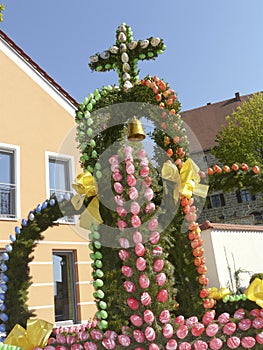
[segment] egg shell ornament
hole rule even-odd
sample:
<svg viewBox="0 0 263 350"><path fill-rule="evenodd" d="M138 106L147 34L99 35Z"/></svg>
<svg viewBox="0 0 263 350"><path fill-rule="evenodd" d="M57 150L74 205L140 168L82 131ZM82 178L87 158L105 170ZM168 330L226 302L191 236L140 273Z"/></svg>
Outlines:
<svg viewBox="0 0 263 350"><path fill-rule="evenodd" d="M128 298L127 301L128 306L131 308L129 309L136 310L139 308L139 303L137 299L133 298Z"/></svg>
<svg viewBox="0 0 263 350"><path fill-rule="evenodd" d="M127 335L119 335L118 338L118 342L119 342L121 346L126 347L130 346L131 342L131 340L129 336Z"/></svg>
<svg viewBox="0 0 263 350"><path fill-rule="evenodd" d="M122 266L121 270L123 275L126 277L132 277L133 273L133 271L131 267L127 266L123 265L125 266Z"/></svg>
<svg viewBox="0 0 263 350"><path fill-rule="evenodd" d="M142 236L140 232L136 231L133 233L133 240L135 244L143 242L142 241Z"/></svg>
<svg viewBox="0 0 263 350"><path fill-rule="evenodd" d="M169 310L163 310L160 314L159 319L161 323L168 323L170 320L170 314Z"/></svg>
<svg viewBox="0 0 263 350"><path fill-rule="evenodd" d="M150 281L148 277L144 274L142 274L139 278L139 284L141 288L145 289L149 287L150 283Z"/></svg>
<svg viewBox="0 0 263 350"><path fill-rule="evenodd" d="M118 31L126 33L127 29L126 25L124 23L122 24L118 27Z"/></svg>
<svg viewBox="0 0 263 350"><path fill-rule="evenodd" d="M223 344L222 340L218 338L216 338L212 339L209 343L209 347L213 350L217 350L222 349Z"/></svg>
<svg viewBox="0 0 263 350"><path fill-rule="evenodd" d="M143 292L141 295L141 303L145 306L147 306L151 304L151 297L149 293L147 292Z"/></svg>
<svg viewBox="0 0 263 350"><path fill-rule="evenodd" d="M90 334L93 340L101 340L103 338L103 334L100 330L94 329L90 332Z"/></svg>
<svg viewBox="0 0 263 350"><path fill-rule="evenodd" d="M120 32L118 36L118 40L121 42L125 42L127 38L126 39L126 35L122 32Z"/></svg>
<svg viewBox="0 0 263 350"><path fill-rule="evenodd" d="M128 48L131 50L133 50L137 47L138 43L137 41L133 41L129 43L128 44Z"/></svg>
<svg viewBox="0 0 263 350"><path fill-rule="evenodd" d="M159 273L156 277L156 282L158 286L162 286L164 285L166 281L166 277L165 273Z"/></svg>
<svg viewBox="0 0 263 350"><path fill-rule="evenodd" d="M158 256L162 255L163 251L162 247L158 246L154 247L154 248L152 252L153 256Z"/></svg>
<svg viewBox="0 0 263 350"><path fill-rule="evenodd" d="M227 346L231 349L236 349L240 344L240 339L238 338L239 337L233 336L227 339Z"/></svg>
<svg viewBox="0 0 263 350"><path fill-rule="evenodd" d="M145 249L144 245L141 243L137 243L134 249L135 250L135 254L140 257L142 257L145 253L146 250Z"/></svg>
<svg viewBox="0 0 263 350"><path fill-rule="evenodd" d="M104 59L109 59L110 57L110 52L108 51L103 51L100 55L101 58Z"/></svg>
<svg viewBox="0 0 263 350"><path fill-rule="evenodd" d="M162 259L156 259L154 262L153 268L155 272L159 272L163 269L164 265L164 260Z"/></svg>
<svg viewBox="0 0 263 350"><path fill-rule="evenodd" d="M155 231L151 233L149 239L149 241L153 244L157 244L159 242L160 236L159 232Z"/></svg>
<svg viewBox="0 0 263 350"><path fill-rule="evenodd" d="M139 257L136 261L136 267L138 271L144 271L146 267L146 263L147 264L145 259L141 257Z"/></svg>
<svg viewBox="0 0 263 350"><path fill-rule="evenodd" d="M91 63L95 63L98 62L99 58L97 55L94 55L89 57Z"/></svg>
<svg viewBox="0 0 263 350"><path fill-rule="evenodd" d="M177 348L177 341L175 339L171 339L167 342L166 347L165 349L168 350L176 350Z"/></svg>
<svg viewBox="0 0 263 350"><path fill-rule="evenodd" d="M125 52L123 52L121 56L121 61L124 63L128 63L129 61L129 55Z"/></svg>
<svg viewBox="0 0 263 350"><path fill-rule="evenodd" d="M129 72L131 68L130 67L129 63L123 63L122 67L122 71L125 72Z"/></svg>
<svg viewBox="0 0 263 350"><path fill-rule="evenodd" d="M136 342L141 343L143 343L145 339L145 337L144 333L140 330L134 330L133 335L134 338Z"/></svg>
<svg viewBox="0 0 263 350"><path fill-rule="evenodd" d="M130 281L125 281L123 285L126 291L130 293L134 293L136 289L136 287L134 283Z"/></svg>
<svg viewBox="0 0 263 350"><path fill-rule="evenodd" d="M141 208L138 202L133 201L131 204L130 209L131 213L134 215L138 215L140 212Z"/></svg>
<svg viewBox="0 0 263 350"><path fill-rule="evenodd" d="M154 321L155 317L152 311L147 309L148 310L145 310L143 315L144 321L148 324L152 324Z"/></svg>
<svg viewBox="0 0 263 350"><path fill-rule="evenodd" d="M117 54L119 50L120 49L116 46L112 46L109 50L112 54Z"/></svg>
<svg viewBox="0 0 263 350"><path fill-rule="evenodd" d="M124 73L122 76L123 81L126 81L131 79L131 77L129 73Z"/></svg>
<svg viewBox="0 0 263 350"><path fill-rule="evenodd" d="M121 249L118 254L121 260L124 261L129 258L130 254L127 250L123 249Z"/></svg>
<svg viewBox="0 0 263 350"><path fill-rule="evenodd" d="M236 324L233 322L227 322L229 323L225 324L222 330L224 334L228 335L232 335L235 332L236 328Z"/></svg>
<svg viewBox="0 0 263 350"><path fill-rule="evenodd" d="M125 43L121 43L119 47L119 48L122 53L127 51L127 47Z"/></svg>
<svg viewBox="0 0 263 350"><path fill-rule="evenodd" d="M108 350L110 350L115 349L116 345L116 343L114 339L107 338L102 340L102 345Z"/></svg>
<svg viewBox="0 0 263 350"><path fill-rule="evenodd" d="M155 38L151 38L150 42L153 47L154 47L158 46L161 40L160 38L156 37Z"/></svg>
<svg viewBox="0 0 263 350"><path fill-rule="evenodd" d="M157 300L160 302L166 302L168 298L168 291L165 289L163 289L159 291L157 295Z"/></svg>
<svg viewBox="0 0 263 350"><path fill-rule="evenodd" d="M148 349L151 350L160 350L160 348L157 344L153 343L150 344Z"/></svg>
<svg viewBox="0 0 263 350"><path fill-rule="evenodd" d="M143 323L143 319L138 315L131 315L130 318L131 323L135 326L137 327L141 327Z"/></svg>
<svg viewBox="0 0 263 350"><path fill-rule="evenodd" d="M144 49L148 47L149 45L149 40L145 39L147 40L143 40L139 42L142 49Z"/></svg>
<svg viewBox="0 0 263 350"><path fill-rule="evenodd" d="M188 327L185 325L180 325L178 329L176 330L176 334L179 339L183 339L187 336L188 332Z"/></svg>
<svg viewBox="0 0 263 350"><path fill-rule="evenodd" d="M154 341L156 337L156 334L153 328L149 326L147 326L144 332L145 336L145 338L149 341Z"/></svg>
<svg viewBox="0 0 263 350"><path fill-rule="evenodd" d="M166 323L168 324L165 324L162 330L163 336L166 338L171 338L173 336L174 332L172 325L170 323Z"/></svg>

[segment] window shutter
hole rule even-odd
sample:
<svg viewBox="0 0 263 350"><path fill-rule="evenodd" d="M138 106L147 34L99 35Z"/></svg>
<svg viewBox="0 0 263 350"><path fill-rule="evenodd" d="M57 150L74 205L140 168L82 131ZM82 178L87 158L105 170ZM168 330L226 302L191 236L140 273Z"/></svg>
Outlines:
<svg viewBox="0 0 263 350"><path fill-rule="evenodd" d="M236 194L237 202L240 203L242 203L241 193L238 189L236 192Z"/></svg>
<svg viewBox="0 0 263 350"><path fill-rule="evenodd" d="M220 198L221 206L225 206L225 202L224 195L223 193L220 193Z"/></svg>

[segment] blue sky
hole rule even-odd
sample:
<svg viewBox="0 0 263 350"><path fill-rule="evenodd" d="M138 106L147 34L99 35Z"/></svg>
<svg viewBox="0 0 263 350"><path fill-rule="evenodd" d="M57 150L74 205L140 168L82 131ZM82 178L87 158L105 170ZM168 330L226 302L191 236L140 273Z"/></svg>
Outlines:
<svg viewBox="0 0 263 350"><path fill-rule="evenodd" d="M234 97L235 91L243 95L263 90L263 20L263 0L172 0L168 1L146 0L123 1L117 0L102 0L98 1L80 0L71 1L65 0L0 0L5 5L4 22L0 23L0 28L57 82L80 103L92 91L105 85L118 83L116 72L102 73L92 73L88 66L89 56L109 48L115 41L115 33L118 26L123 22L131 26L135 40L144 39L151 36L155 36L163 38L167 47L166 51L154 61L139 63L140 79L148 74L157 75L167 81L176 92L184 110L200 107L209 102L216 102Z"/></svg>

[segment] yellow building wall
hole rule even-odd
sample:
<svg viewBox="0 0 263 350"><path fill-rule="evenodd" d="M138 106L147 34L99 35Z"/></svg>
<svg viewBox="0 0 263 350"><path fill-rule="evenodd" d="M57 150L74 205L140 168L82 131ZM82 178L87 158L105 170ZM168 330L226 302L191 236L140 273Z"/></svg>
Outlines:
<svg viewBox="0 0 263 350"><path fill-rule="evenodd" d="M21 217L16 220L0 220L0 249L4 247L9 242L9 235L14 233L14 226L21 226L21 218L27 218L28 212L44 201L47 197L47 186L45 156L45 151L72 155L75 159L75 173L77 174L81 171L78 164L79 156L75 141L75 123L73 115L68 112L53 98L4 53L0 51L0 142L20 146L20 179L21 183L20 194L21 200L20 204L21 212ZM88 320L92 318L96 310L92 297L93 289L91 282L91 270L88 245L88 241L79 234L79 230L73 225L62 224L49 229L44 233L45 239L38 244L34 252L34 259L30 266L30 273L33 283L29 290L29 307L35 310L37 317L54 323L54 290L53 283L52 250L75 250L77 259L75 263L77 281L78 311L79 309L78 322Z"/></svg>

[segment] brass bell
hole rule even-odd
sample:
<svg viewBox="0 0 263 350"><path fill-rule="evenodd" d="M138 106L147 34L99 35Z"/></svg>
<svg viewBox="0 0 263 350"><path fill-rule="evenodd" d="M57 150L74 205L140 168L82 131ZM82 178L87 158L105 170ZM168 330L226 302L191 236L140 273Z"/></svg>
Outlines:
<svg viewBox="0 0 263 350"><path fill-rule="evenodd" d="M131 141L141 141L145 139L146 135L143 128L142 123L134 116L130 122L128 124L128 140Z"/></svg>

